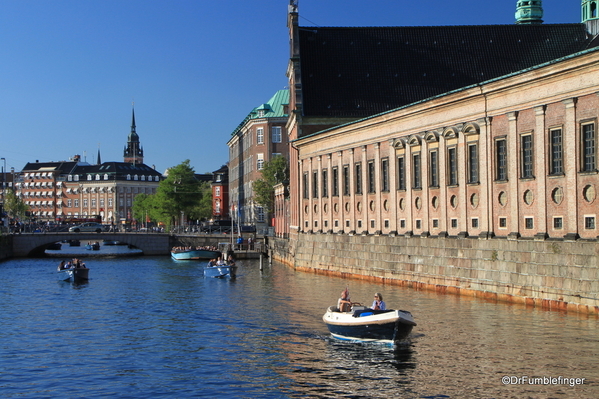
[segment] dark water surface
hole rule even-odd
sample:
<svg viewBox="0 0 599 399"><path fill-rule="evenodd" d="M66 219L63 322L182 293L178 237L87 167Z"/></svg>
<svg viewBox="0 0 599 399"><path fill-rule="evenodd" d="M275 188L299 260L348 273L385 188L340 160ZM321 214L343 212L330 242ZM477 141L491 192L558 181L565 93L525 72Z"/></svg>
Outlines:
<svg viewBox="0 0 599 399"><path fill-rule="evenodd" d="M260 271L257 261L241 261L236 281L203 278L201 262L176 262L164 256L118 259L89 259L90 281L83 284L56 281L56 259L23 259L0 262L0 398L160 398L226 397L237 398L285 398L290 397L357 398L599 398L599 334L597 318L529 308L303 273L275 264ZM347 283L353 300L370 304L375 291L381 291L388 306L412 311L418 325L407 342L397 348L339 342L331 339L321 318L327 306L334 303ZM582 385L567 379L585 379Z"/></svg>

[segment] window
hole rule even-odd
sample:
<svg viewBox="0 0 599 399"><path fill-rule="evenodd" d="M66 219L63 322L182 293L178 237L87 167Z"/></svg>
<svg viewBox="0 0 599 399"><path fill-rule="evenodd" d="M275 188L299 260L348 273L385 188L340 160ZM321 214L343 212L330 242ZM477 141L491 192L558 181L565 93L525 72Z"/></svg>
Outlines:
<svg viewBox="0 0 599 399"><path fill-rule="evenodd" d="M401 219L400 222L400 228L402 228L402 229L406 227L406 221L405 219Z"/></svg>
<svg viewBox="0 0 599 399"><path fill-rule="evenodd" d="M438 153L435 149L435 151L431 151L429 155L430 163L430 186L433 187L439 187L438 168Z"/></svg>
<svg viewBox="0 0 599 399"><path fill-rule="evenodd" d="M457 172L457 151L455 147L453 147L448 149L448 185L454 186L458 184Z"/></svg>
<svg viewBox="0 0 599 399"><path fill-rule="evenodd" d="M595 229L595 217L593 216L586 216L585 219L585 229L586 229L590 230Z"/></svg>
<svg viewBox="0 0 599 399"><path fill-rule="evenodd" d="M111 208L113 207L113 198L108 198L108 207Z"/></svg>
<svg viewBox="0 0 599 399"><path fill-rule="evenodd" d="M438 219L434 219L433 218L432 223L433 228L438 228L439 226L439 221Z"/></svg>
<svg viewBox="0 0 599 399"><path fill-rule="evenodd" d="M416 229L419 229L417 230L421 229L421 221L422 220L418 219L416 221Z"/></svg>
<svg viewBox="0 0 599 399"><path fill-rule="evenodd" d="M220 186L216 186L215 189L215 196L220 196L221 194L221 188Z"/></svg>
<svg viewBox="0 0 599 399"><path fill-rule="evenodd" d="M72 205L72 201L71 199L67 199L67 207L71 207Z"/></svg>
<svg viewBox="0 0 599 399"><path fill-rule="evenodd" d="M397 169L398 189L401 190L405 190L406 188L406 179L405 161L404 157L398 157L397 162Z"/></svg>
<svg viewBox="0 0 599 399"><path fill-rule="evenodd" d="M323 169L322 172L322 197L328 197L328 169Z"/></svg>
<svg viewBox="0 0 599 399"><path fill-rule="evenodd" d="M563 152L562 133L562 129L554 129L550 131L550 158L551 156L550 165L550 175L558 175L563 173Z"/></svg>
<svg viewBox="0 0 599 399"><path fill-rule="evenodd" d="M555 217L553 220L553 228L557 230L561 230L563 227L563 221L562 217Z"/></svg>
<svg viewBox="0 0 599 399"><path fill-rule="evenodd" d="M532 135L528 135L523 135L521 138L521 158L522 156L521 165L521 178L533 178L533 148Z"/></svg>
<svg viewBox="0 0 599 399"><path fill-rule="evenodd" d="M103 207L105 206L105 202L104 198L101 198L100 201L100 207L104 208Z"/></svg>
<svg viewBox="0 0 599 399"><path fill-rule="evenodd" d="M362 167L361 163L357 163L355 166L355 174L356 174L355 178L355 182L356 186L355 191L356 194L362 194Z"/></svg>
<svg viewBox="0 0 599 399"><path fill-rule="evenodd" d="M350 183L349 168L348 164L343 167L343 195L348 196L350 195Z"/></svg>
<svg viewBox="0 0 599 399"><path fill-rule="evenodd" d="M306 171L303 176L303 197L304 199L308 199L309 197L308 173Z"/></svg>
<svg viewBox="0 0 599 399"><path fill-rule="evenodd" d="M503 217L500 217L499 220L499 228L507 228L507 218Z"/></svg>
<svg viewBox="0 0 599 399"><path fill-rule="evenodd" d="M256 133L257 140L257 144L264 144L264 129L262 128L257 128Z"/></svg>
<svg viewBox="0 0 599 399"><path fill-rule="evenodd" d="M458 220L454 218L455 219L451 219L451 228L455 228L454 229L458 227Z"/></svg>
<svg viewBox="0 0 599 399"><path fill-rule="evenodd" d="M421 189L422 188L421 179L421 157L419 153L413 155L413 188L417 189Z"/></svg>
<svg viewBox="0 0 599 399"><path fill-rule="evenodd" d="M264 166L264 154L260 153L261 154L257 154L257 170L262 170Z"/></svg>
<svg viewBox="0 0 599 399"><path fill-rule="evenodd" d="M281 134L282 129L281 126L272 126L271 128L272 142L275 143L281 143L282 141L282 132Z"/></svg>
<svg viewBox="0 0 599 399"><path fill-rule="evenodd" d="M596 141L594 129L595 124L586 124L582 126L581 138L582 140L582 172L592 172L596 171Z"/></svg>
<svg viewBox="0 0 599 399"><path fill-rule="evenodd" d="M477 144L470 144L468 147L468 183L479 183L478 175L479 177L478 170L478 153Z"/></svg>
<svg viewBox="0 0 599 399"><path fill-rule="evenodd" d="M339 184L338 173L338 168L336 167L332 169L332 195L335 196L339 196L339 189L338 182Z"/></svg>
<svg viewBox="0 0 599 399"><path fill-rule="evenodd" d="M528 229L533 229L534 227L534 222L533 218L529 217L528 217L526 218L525 219L525 228Z"/></svg>
<svg viewBox="0 0 599 399"><path fill-rule="evenodd" d="M89 200L85 199L83 201L83 207L86 208L88 207L88 201Z"/></svg>
<svg viewBox="0 0 599 399"><path fill-rule="evenodd" d="M479 227L479 222L478 218L474 218L471 220L472 228L476 228L475 229Z"/></svg>
<svg viewBox="0 0 599 399"><path fill-rule="evenodd" d="M389 164L388 159L384 159L382 160L381 161L381 179L382 191L384 192L388 192L389 190Z"/></svg>
<svg viewBox="0 0 599 399"><path fill-rule="evenodd" d="M78 208L79 206L79 199L74 199L74 207Z"/></svg>
<svg viewBox="0 0 599 399"><path fill-rule="evenodd" d="M264 208L260 206L256 206L255 210L256 212L257 221L259 222L263 222L265 221L265 217Z"/></svg>
<svg viewBox="0 0 599 399"><path fill-rule="evenodd" d="M507 181L507 143L505 139L501 139L496 141L495 145L496 161L496 180L503 181Z"/></svg>
<svg viewBox="0 0 599 399"><path fill-rule="evenodd" d="M92 175L90 174L87 175L87 180L90 181L92 180Z"/></svg>
<svg viewBox="0 0 599 399"><path fill-rule="evenodd" d="M315 198L319 197L318 196L318 171L314 171L313 174L312 183L313 193L312 197Z"/></svg>
<svg viewBox="0 0 599 399"><path fill-rule="evenodd" d="M375 180L375 170L374 161L369 161L368 164L368 192L371 193L375 193L376 189Z"/></svg>

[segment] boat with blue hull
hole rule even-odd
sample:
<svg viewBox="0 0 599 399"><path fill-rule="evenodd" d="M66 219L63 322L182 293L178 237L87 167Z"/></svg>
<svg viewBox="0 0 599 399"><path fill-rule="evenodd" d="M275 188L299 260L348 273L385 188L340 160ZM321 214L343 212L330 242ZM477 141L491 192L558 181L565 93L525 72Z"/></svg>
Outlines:
<svg viewBox="0 0 599 399"><path fill-rule="evenodd" d="M375 310L361 306L353 306L350 311L344 312L339 311L338 306L330 306L323 316L323 320L334 338L342 340L360 342L372 342L390 344L394 344L404 339L409 335L416 324L410 312L402 310Z"/></svg>
<svg viewBox="0 0 599 399"><path fill-rule="evenodd" d="M89 279L89 271L90 269L86 267L84 263L80 262L76 264L69 262L70 263L61 262L57 269L58 276L59 280L66 281L70 280L75 281L84 281Z"/></svg>
<svg viewBox="0 0 599 399"><path fill-rule="evenodd" d="M226 278L224 277L235 278L235 273L236 267L232 265L218 265L214 266L207 266L204 270L204 274L206 277L219 278Z"/></svg>
<svg viewBox="0 0 599 399"><path fill-rule="evenodd" d="M171 254L172 258L176 260L190 260L211 259L215 259L221 256L221 252L212 250L200 249L190 249L186 250L172 249Z"/></svg>

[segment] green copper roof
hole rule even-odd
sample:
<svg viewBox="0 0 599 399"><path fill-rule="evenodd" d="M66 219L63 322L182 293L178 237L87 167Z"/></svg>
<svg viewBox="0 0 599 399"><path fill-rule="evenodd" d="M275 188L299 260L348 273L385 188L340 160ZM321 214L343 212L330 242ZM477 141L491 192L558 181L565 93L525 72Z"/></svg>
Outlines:
<svg viewBox="0 0 599 399"><path fill-rule="evenodd" d="M232 136L235 136L248 121L253 119L272 118L277 118L286 117L285 107L289 102L289 92L287 88L276 92L267 103L262 104L252 110L238 127L233 131Z"/></svg>

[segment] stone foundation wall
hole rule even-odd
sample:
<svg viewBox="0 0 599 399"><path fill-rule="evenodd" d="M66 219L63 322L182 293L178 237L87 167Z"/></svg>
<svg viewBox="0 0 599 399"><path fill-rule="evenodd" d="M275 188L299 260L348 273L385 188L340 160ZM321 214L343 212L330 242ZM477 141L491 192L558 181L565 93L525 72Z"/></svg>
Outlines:
<svg viewBox="0 0 599 399"><path fill-rule="evenodd" d="M269 238L269 246L273 258L296 269L331 275L380 281L386 283L450 293L571 311L599 314L599 276L597 256L599 252L599 244L595 241L549 241L460 238L407 237L318 234L302 234L290 240Z"/></svg>
<svg viewBox="0 0 599 399"><path fill-rule="evenodd" d="M10 235L0 235L0 261L6 259L11 258L13 255L13 249L12 251L13 243L12 236Z"/></svg>

